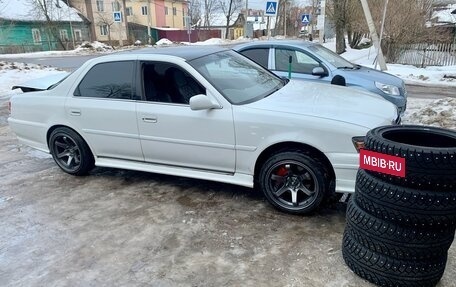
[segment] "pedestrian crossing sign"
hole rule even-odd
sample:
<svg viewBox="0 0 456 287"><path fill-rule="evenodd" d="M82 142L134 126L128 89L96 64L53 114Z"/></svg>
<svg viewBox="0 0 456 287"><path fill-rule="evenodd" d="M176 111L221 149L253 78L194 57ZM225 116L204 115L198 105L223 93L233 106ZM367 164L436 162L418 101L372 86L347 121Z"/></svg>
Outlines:
<svg viewBox="0 0 456 287"><path fill-rule="evenodd" d="M121 12L113 12L113 16L114 22L122 22L122 17Z"/></svg>
<svg viewBox="0 0 456 287"><path fill-rule="evenodd" d="M268 1L266 2L266 6L265 15L268 16L276 16L277 14L277 2L275 1Z"/></svg>
<svg viewBox="0 0 456 287"><path fill-rule="evenodd" d="M302 17L302 24L307 25L310 23L310 14L303 14Z"/></svg>

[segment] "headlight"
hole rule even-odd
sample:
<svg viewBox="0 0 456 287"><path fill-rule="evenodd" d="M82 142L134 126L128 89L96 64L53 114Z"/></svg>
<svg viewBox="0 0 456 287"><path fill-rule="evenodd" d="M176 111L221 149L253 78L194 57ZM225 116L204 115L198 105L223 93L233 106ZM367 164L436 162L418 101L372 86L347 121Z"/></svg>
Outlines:
<svg viewBox="0 0 456 287"><path fill-rule="evenodd" d="M376 87L385 93L388 94L398 96L396 95L400 95L400 92L398 87L393 85L390 85L378 82L375 82Z"/></svg>

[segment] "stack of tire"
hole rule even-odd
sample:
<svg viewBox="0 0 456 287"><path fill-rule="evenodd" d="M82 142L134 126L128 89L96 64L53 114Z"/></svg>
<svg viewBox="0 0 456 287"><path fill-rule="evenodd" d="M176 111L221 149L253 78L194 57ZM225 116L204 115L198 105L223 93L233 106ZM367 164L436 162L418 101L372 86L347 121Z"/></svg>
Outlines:
<svg viewBox="0 0 456 287"><path fill-rule="evenodd" d="M355 193L349 201L347 209L347 223L344 234L342 250L345 262L357 275L379 286L398 286L402 287L415 286L435 286L441 278L446 266L448 250L454 240L456 225L456 132L440 128L404 125L379 127L367 132L364 149L376 152L405 158L406 178L360 169L357 176Z"/></svg>

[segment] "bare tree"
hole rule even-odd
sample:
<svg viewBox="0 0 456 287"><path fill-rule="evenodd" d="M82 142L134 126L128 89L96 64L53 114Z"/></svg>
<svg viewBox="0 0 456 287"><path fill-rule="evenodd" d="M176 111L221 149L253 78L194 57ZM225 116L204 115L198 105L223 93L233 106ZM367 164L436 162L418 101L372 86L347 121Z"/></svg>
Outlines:
<svg viewBox="0 0 456 287"><path fill-rule="evenodd" d="M406 1L394 0L390 0L388 7L387 14L384 26L384 39L382 42L382 46L389 61L395 61L400 52L399 47L405 44L424 43L429 43L443 41L447 40L450 36L435 29L431 29L427 26L427 22L432 11L433 0L412 0ZM373 15L374 19L380 19L381 15L382 7L376 3L372 3Z"/></svg>
<svg viewBox="0 0 456 287"><path fill-rule="evenodd" d="M204 0L204 13L203 26L208 27L211 25L211 15L212 15L218 11L219 11L219 2L216 1L218 0Z"/></svg>
<svg viewBox="0 0 456 287"><path fill-rule="evenodd" d="M200 0L191 0L188 5L189 5L189 12L190 20L190 24L193 25L197 24L199 20L200 20L202 15L201 10L201 4Z"/></svg>
<svg viewBox="0 0 456 287"><path fill-rule="evenodd" d="M327 2L326 12L327 16L331 19L334 24L335 28L336 38L336 53L340 54L344 52L346 48L345 43L345 32L347 24L347 8L349 0L332 0Z"/></svg>
<svg viewBox="0 0 456 287"><path fill-rule="evenodd" d="M115 23L111 15L106 12L97 12L98 18L97 16L98 21L97 22L97 26L102 26L106 25L107 29L107 33L109 45L112 46L111 29L112 25Z"/></svg>
<svg viewBox="0 0 456 287"><path fill-rule="evenodd" d="M241 9L243 3L242 0L228 0L226 1L222 0L219 2L219 6L226 18L226 25L225 38L228 38L230 22L234 14L239 12Z"/></svg>

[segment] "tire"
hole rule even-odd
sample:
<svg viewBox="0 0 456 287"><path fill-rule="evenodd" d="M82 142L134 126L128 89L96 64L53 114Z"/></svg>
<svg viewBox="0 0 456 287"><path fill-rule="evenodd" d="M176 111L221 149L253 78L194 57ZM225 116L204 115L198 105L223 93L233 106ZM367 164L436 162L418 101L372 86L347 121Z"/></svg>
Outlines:
<svg viewBox="0 0 456 287"><path fill-rule="evenodd" d="M371 250L396 259L420 259L437 257L446 254L454 239L455 232L454 227L451 229L442 228L437 230L431 230L420 228L408 228L397 225L391 222L385 221L367 213L358 206L356 198L357 194L355 194L348 203L346 219L347 219L347 232L360 243Z"/></svg>
<svg viewBox="0 0 456 287"><path fill-rule="evenodd" d="M446 255L452 242L452 239L443 240L434 244L412 244L408 242L401 242L390 240L381 239L352 224L347 223L344 232L348 234L352 238L365 247L374 252L400 260L426 260L434 258L440 258Z"/></svg>
<svg viewBox="0 0 456 287"><path fill-rule="evenodd" d="M440 192L419 190L393 185L376 178L372 175L361 169L357 173L356 188L356 202L362 209L375 216L384 220L391 221L404 226L409 226L427 228L450 228L456 225L456 192Z"/></svg>
<svg viewBox="0 0 456 287"><path fill-rule="evenodd" d="M406 162L406 178L398 177L375 172L369 172L377 177L401 186L434 191L456 191L456 132L450 130L434 127L405 125L403 126L384 126L372 129L367 133L365 141L365 148L369 150L395 156L404 157Z"/></svg>
<svg viewBox="0 0 456 287"><path fill-rule="evenodd" d="M377 285L381 286L422 287L428 287L435 286L440 280L444 272L447 258L446 254L441 258L436 258L432 260L418 261L420 260L398 260L370 250L357 242L346 233L343 238L342 252L344 260L349 267L359 276Z"/></svg>
<svg viewBox="0 0 456 287"><path fill-rule="evenodd" d="M321 204L326 194L330 189L330 183L329 176L324 165L318 160L313 158L309 155L299 151L284 151L273 155L264 163L260 171L258 183L267 200L276 208L282 211L293 214L307 214L316 210Z"/></svg>
<svg viewBox="0 0 456 287"><path fill-rule="evenodd" d="M54 129L51 134L49 140L49 148L55 162L64 172L74 175L86 175L94 166L94 158L92 153L86 142L82 138L79 134L68 128L64 127Z"/></svg>

